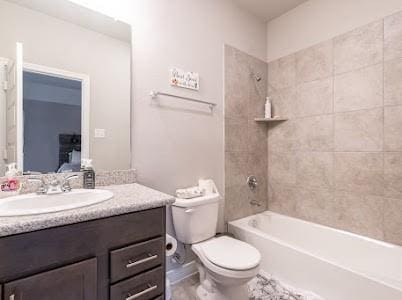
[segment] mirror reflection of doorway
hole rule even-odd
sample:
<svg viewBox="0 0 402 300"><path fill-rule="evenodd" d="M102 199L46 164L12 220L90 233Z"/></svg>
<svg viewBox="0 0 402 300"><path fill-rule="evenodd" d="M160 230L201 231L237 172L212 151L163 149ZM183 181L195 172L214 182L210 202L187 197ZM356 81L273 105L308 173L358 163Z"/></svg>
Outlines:
<svg viewBox="0 0 402 300"><path fill-rule="evenodd" d="M24 71L23 78L23 87L24 143L23 147L24 157L24 173L37 173L64 172L79 171L81 160L82 100L82 81L64 78L51 74L46 74Z"/></svg>

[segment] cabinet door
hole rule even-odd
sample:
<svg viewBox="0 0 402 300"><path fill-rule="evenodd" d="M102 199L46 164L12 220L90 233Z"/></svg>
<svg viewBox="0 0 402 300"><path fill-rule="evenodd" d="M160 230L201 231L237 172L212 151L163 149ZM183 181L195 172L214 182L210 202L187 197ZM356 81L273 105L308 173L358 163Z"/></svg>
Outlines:
<svg viewBox="0 0 402 300"><path fill-rule="evenodd" d="M58 299L67 300L92 300L96 299L96 288L97 268L96 258L70 265L46 272L35 275L22 279L4 284L4 300L54 300Z"/></svg>

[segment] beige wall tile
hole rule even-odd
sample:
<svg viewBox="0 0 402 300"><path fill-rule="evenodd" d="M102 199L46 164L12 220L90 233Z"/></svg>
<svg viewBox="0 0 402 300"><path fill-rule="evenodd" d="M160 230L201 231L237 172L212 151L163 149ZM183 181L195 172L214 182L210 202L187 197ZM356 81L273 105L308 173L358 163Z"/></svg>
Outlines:
<svg viewBox="0 0 402 300"><path fill-rule="evenodd" d="M250 95L248 98L249 103L248 104L248 118L251 119L263 117L265 112L265 106L267 94L266 92L263 92L266 87L266 85L262 84L261 85L257 82L255 82L250 89Z"/></svg>
<svg viewBox="0 0 402 300"><path fill-rule="evenodd" d="M297 190L292 187L269 183L268 192L269 192L268 209L274 212L294 217L296 217L296 196Z"/></svg>
<svg viewBox="0 0 402 300"><path fill-rule="evenodd" d="M278 116L286 118L292 118L295 116L296 90L295 86L290 88L287 88L275 91L270 93L269 96L271 101L272 109L272 116Z"/></svg>
<svg viewBox="0 0 402 300"><path fill-rule="evenodd" d="M232 118L248 118L248 107L247 103L249 94L248 93L248 88L242 89L239 85L230 89L225 90L225 117Z"/></svg>
<svg viewBox="0 0 402 300"><path fill-rule="evenodd" d="M251 152L259 153L261 156L266 155L267 151L267 127L265 123L257 122L256 122L252 119L248 121L248 125L247 134L248 135L247 148L248 151Z"/></svg>
<svg viewBox="0 0 402 300"><path fill-rule="evenodd" d="M269 92L284 88L293 87L296 85L296 64L295 55L290 55L285 57L284 57L269 63L268 66L268 90Z"/></svg>
<svg viewBox="0 0 402 300"><path fill-rule="evenodd" d="M383 158L383 153L343 152L335 153L334 168L334 183L337 190L370 195L381 196L384 194Z"/></svg>
<svg viewBox="0 0 402 300"><path fill-rule="evenodd" d="M402 246L402 200L400 199L391 199L387 198L385 201L384 225L384 231L385 241L397 244Z"/></svg>
<svg viewBox="0 0 402 300"><path fill-rule="evenodd" d="M225 116L234 118L243 117L247 118L248 114L248 100L250 89L251 78L247 55L242 55L239 51L229 46L225 46L225 77L224 81L225 87Z"/></svg>
<svg viewBox="0 0 402 300"><path fill-rule="evenodd" d="M333 44L332 40L330 40L319 44L304 50L300 51L296 53L296 74L297 82L300 83L312 81L325 78L331 76L333 71L332 67L333 57Z"/></svg>
<svg viewBox="0 0 402 300"><path fill-rule="evenodd" d="M297 133L296 131L297 127L297 122L293 120L289 120L285 122L283 122L270 124L268 128L268 151L281 151L285 152L292 151L296 149L296 145Z"/></svg>
<svg viewBox="0 0 402 300"><path fill-rule="evenodd" d="M334 214L335 207L334 206L334 196L332 191L328 190L300 189L294 195L295 199L296 215L297 217L308 221L317 223L328 226L332 226L335 222L336 218L336 214Z"/></svg>
<svg viewBox="0 0 402 300"><path fill-rule="evenodd" d="M381 197L360 195L356 195L349 192L338 192L335 193L335 199L334 212L337 216L336 224L334 224L337 228L346 230L373 238L378 239L383 239L384 237L383 223L384 205L384 199Z"/></svg>
<svg viewBox="0 0 402 300"><path fill-rule="evenodd" d="M296 156L297 163L296 164L296 176L297 186L301 188L330 189L333 185L333 152L299 152Z"/></svg>
<svg viewBox="0 0 402 300"><path fill-rule="evenodd" d="M248 152L225 152L225 173L226 175L225 186L230 187L236 186L245 185L248 174Z"/></svg>
<svg viewBox="0 0 402 300"><path fill-rule="evenodd" d="M402 106L391 106L384 108L384 147L385 151L402 151Z"/></svg>
<svg viewBox="0 0 402 300"><path fill-rule="evenodd" d="M296 120L297 141L296 141L298 149L304 151L322 151L324 152L333 151L333 115L322 115L324 116L309 117Z"/></svg>
<svg viewBox="0 0 402 300"><path fill-rule="evenodd" d="M332 77L327 79L310 82L298 85L297 89L296 104L295 106L296 110L296 115L301 117L317 115L333 113L333 81Z"/></svg>
<svg viewBox="0 0 402 300"><path fill-rule="evenodd" d="M247 170L247 174L250 175L255 175L260 183L267 182L268 170L268 155L267 153L253 152L255 153L250 152L248 153Z"/></svg>
<svg viewBox="0 0 402 300"><path fill-rule="evenodd" d="M227 222L248 216L253 214L252 208L248 201L248 187L245 185L236 185L238 186L228 187L225 188L225 221Z"/></svg>
<svg viewBox="0 0 402 300"><path fill-rule="evenodd" d="M335 76L334 82L334 111L339 112L350 111L383 106L383 68L382 63L362 69L337 76Z"/></svg>
<svg viewBox="0 0 402 300"><path fill-rule="evenodd" d="M294 153L290 152L270 152L268 155L268 164L269 182L279 184L286 186L294 186L296 183L296 157Z"/></svg>
<svg viewBox="0 0 402 300"><path fill-rule="evenodd" d="M261 117L264 115L267 92L268 65L264 62L250 56L250 71L255 73L257 76L261 77L261 81L256 81L253 77L250 78L250 90L248 106L249 118L253 119L257 117Z"/></svg>
<svg viewBox="0 0 402 300"><path fill-rule="evenodd" d="M225 151L247 151L248 145L248 123L247 119L243 118L225 118Z"/></svg>
<svg viewBox="0 0 402 300"><path fill-rule="evenodd" d="M254 118L263 115L267 89L267 67L266 63L234 48L226 46L225 51L225 220L228 221L240 218L266 210L267 206L267 124L255 123ZM259 180L259 187L252 193L246 183L246 179L251 174L256 175ZM262 78L258 83L251 75L251 71ZM261 206L253 206L249 203L252 199L260 202Z"/></svg>
<svg viewBox="0 0 402 300"><path fill-rule="evenodd" d="M383 151L383 108L377 108L375 109L358 111L354 112L335 114L335 151Z"/></svg>
<svg viewBox="0 0 402 300"><path fill-rule="evenodd" d="M384 63L384 105L402 105L402 59L397 59L395 60L388 61Z"/></svg>
<svg viewBox="0 0 402 300"><path fill-rule="evenodd" d="M384 58L387 60L402 57L402 12L389 16L384 19Z"/></svg>
<svg viewBox="0 0 402 300"><path fill-rule="evenodd" d="M384 152L384 169L385 191L385 196L391 198L402 199L402 152Z"/></svg>
<svg viewBox="0 0 402 300"><path fill-rule="evenodd" d="M381 62L383 58L383 24L382 20L356 29L352 31L335 38L334 41L334 68L336 74L347 72L363 67Z"/></svg>

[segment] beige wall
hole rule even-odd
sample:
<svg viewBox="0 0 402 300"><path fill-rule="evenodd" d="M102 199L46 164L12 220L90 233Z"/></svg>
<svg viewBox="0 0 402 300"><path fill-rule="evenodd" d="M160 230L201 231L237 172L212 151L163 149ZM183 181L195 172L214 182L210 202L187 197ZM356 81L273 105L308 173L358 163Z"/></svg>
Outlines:
<svg viewBox="0 0 402 300"><path fill-rule="evenodd" d="M200 1L192 1L178 0L174 1L155 0L141 2L134 10L142 19L133 18L134 44L133 51L134 73L133 152L133 166L138 169L139 181L168 193L174 193L175 189L196 184L199 178L211 178L215 180L221 193L223 193L224 171L223 69L224 43L233 45L262 59L265 57L265 28L264 24L236 7L229 0L219 1L212 0ZM173 66L200 73L200 92L195 92L169 87L168 70ZM150 100L149 93L153 89L214 102L218 105L211 116L208 112L208 107L191 104L178 100L161 97L160 106Z"/></svg>
<svg viewBox="0 0 402 300"><path fill-rule="evenodd" d="M271 61L326 40L345 32L392 14L397 11L402 10L402 1L398 0L310 0L285 14L271 21L267 25L267 61Z"/></svg>
<svg viewBox="0 0 402 300"><path fill-rule="evenodd" d="M84 73L90 75L91 85L90 122L90 155L94 160L96 170L129 169L130 165L131 154L130 149L130 54L131 46L127 43L106 36L14 4L0 0L0 57L10 57L17 41L24 42L24 60L28 62L66 70L78 73ZM105 139L93 139L94 128L105 128L107 135Z"/></svg>
<svg viewBox="0 0 402 300"><path fill-rule="evenodd" d="M268 90L273 102L275 113L290 119L268 130L268 155L269 209L300 218L402 245L402 143L402 13L398 13L356 29L269 63L268 68Z"/></svg>
<svg viewBox="0 0 402 300"><path fill-rule="evenodd" d="M255 118L263 116L265 100L267 93L267 64L263 61L249 55L230 46L225 46L225 79L224 83L225 91L225 194L226 198L225 205L225 222L227 222L267 210L267 123L255 123ZM247 184L247 178L251 175L257 176L258 184L257 189L251 190ZM258 83L252 75L251 71L262 79ZM260 206L251 204L252 201L258 202Z"/></svg>

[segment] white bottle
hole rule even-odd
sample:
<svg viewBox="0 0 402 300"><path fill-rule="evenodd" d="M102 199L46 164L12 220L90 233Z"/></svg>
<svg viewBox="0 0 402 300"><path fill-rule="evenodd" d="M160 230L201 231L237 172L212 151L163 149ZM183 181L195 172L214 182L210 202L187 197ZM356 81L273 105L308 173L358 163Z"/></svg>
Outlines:
<svg viewBox="0 0 402 300"><path fill-rule="evenodd" d="M272 117L271 106L270 97L266 97L265 112L265 118L267 119L271 119Z"/></svg>
<svg viewBox="0 0 402 300"><path fill-rule="evenodd" d="M6 175L7 179L15 179L15 178L18 174L17 166L16 163L11 163L7 165L6 168L5 177Z"/></svg>

